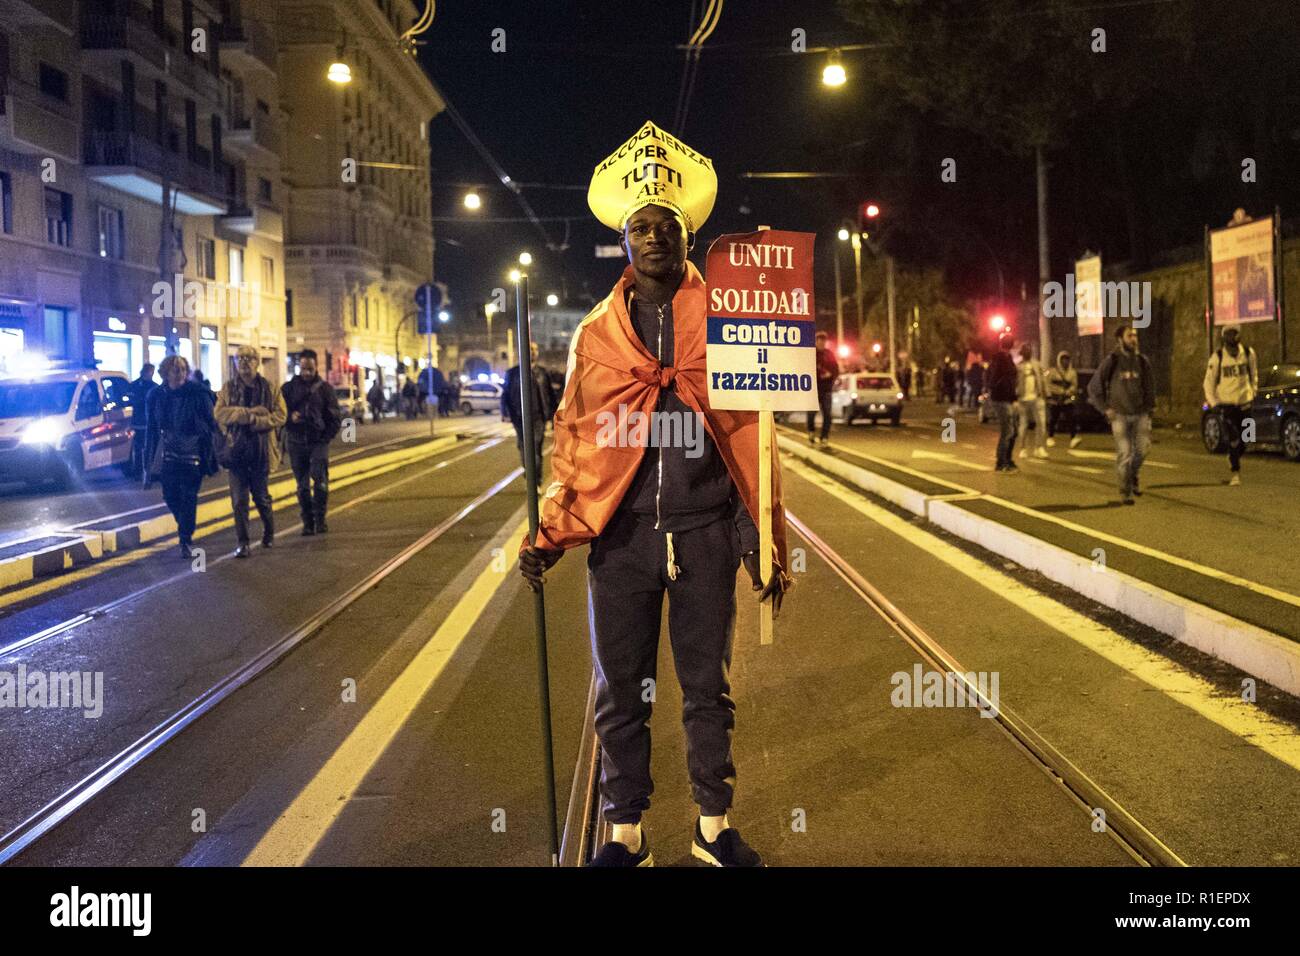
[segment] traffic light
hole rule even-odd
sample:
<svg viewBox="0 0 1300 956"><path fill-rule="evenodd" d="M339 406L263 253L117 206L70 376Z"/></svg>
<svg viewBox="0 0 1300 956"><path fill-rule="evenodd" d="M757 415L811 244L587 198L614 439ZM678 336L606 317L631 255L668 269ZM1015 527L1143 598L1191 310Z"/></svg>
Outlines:
<svg viewBox="0 0 1300 956"><path fill-rule="evenodd" d="M881 213L880 207L877 203L870 201L863 201L860 205L858 211L858 219L859 231L865 231L870 223L874 220L878 219Z"/></svg>
<svg viewBox="0 0 1300 956"><path fill-rule="evenodd" d="M988 324L990 330L996 334L1000 334L1009 329L1005 317L1000 313L995 313L989 317Z"/></svg>

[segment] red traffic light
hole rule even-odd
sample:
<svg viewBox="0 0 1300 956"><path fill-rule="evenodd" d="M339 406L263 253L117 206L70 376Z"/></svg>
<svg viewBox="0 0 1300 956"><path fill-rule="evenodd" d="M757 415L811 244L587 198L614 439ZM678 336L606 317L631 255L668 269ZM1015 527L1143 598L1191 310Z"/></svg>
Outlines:
<svg viewBox="0 0 1300 956"><path fill-rule="evenodd" d="M866 218L876 218L880 213L879 206L873 203L869 203L865 205L864 214Z"/></svg>
<svg viewBox="0 0 1300 956"><path fill-rule="evenodd" d="M881 343L877 342L872 344L872 351L874 354L878 354L882 351L882 347Z"/></svg>
<svg viewBox="0 0 1300 956"><path fill-rule="evenodd" d="M1007 329L1007 323L1005 317L1000 314L994 314L989 319L988 323L990 328L993 332L1000 333Z"/></svg>

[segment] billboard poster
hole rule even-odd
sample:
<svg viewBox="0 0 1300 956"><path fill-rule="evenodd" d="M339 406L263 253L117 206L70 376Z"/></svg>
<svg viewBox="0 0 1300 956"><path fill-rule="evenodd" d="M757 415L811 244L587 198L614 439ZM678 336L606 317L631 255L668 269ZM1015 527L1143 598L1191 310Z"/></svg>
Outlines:
<svg viewBox="0 0 1300 956"><path fill-rule="evenodd" d="M1075 261L1075 310L1078 335L1099 335L1103 333L1103 310L1101 290L1101 256L1093 256Z"/></svg>
<svg viewBox="0 0 1300 956"><path fill-rule="evenodd" d="M772 411L804 411L817 409L813 266L814 234L762 229L755 233L722 235L710 247L705 265L708 293L706 358L709 402L714 409Z"/></svg>
<svg viewBox="0 0 1300 956"><path fill-rule="evenodd" d="M1275 319L1275 293L1273 221L1272 217L1210 232L1211 275L1214 319L1216 325L1271 321Z"/></svg>

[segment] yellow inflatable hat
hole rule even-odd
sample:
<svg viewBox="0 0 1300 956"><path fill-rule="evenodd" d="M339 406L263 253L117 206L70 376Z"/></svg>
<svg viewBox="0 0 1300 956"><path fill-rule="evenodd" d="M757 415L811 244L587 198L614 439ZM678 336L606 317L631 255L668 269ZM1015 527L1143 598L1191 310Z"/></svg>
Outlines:
<svg viewBox="0 0 1300 956"><path fill-rule="evenodd" d="M707 219L713 208L717 191L717 177L711 160L648 121L643 127L596 167L590 183L588 197L589 206L599 221L613 229L621 231L629 217L637 210L648 205L660 205L681 213L690 231L697 231Z"/></svg>

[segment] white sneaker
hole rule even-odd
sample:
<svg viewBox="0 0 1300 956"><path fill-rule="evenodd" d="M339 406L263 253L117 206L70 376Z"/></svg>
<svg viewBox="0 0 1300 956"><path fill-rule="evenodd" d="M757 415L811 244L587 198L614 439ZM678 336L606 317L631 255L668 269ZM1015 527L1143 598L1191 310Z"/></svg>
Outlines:
<svg viewBox="0 0 1300 956"><path fill-rule="evenodd" d="M1028 453L1027 449L1023 448L1019 452L1018 457L1021 459L1025 459L1028 457Z"/></svg>
<svg viewBox="0 0 1300 956"><path fill-rule="evenodd" d="M1077 448L1079 444L1083 441L1081 436L1075 435L1070 441L1070 448Z"/></svg>
<svg viewBox="0 0 1300 956"><path fill-rule="evenodd" d="M1046 440L1047 447L1055 447L1056 443L1054 437L1048 437Z"/></svg>
<svg viewBox="0 0 1300 956"><path fill-rule="evenodd" d="M1233 472L1228 483L1231 486L1237 486L1241 485L1241 479L1239 473Z"/></svg>
<svg viewBox="0 0 1300 956"><path fill-rule="evenodd" d="M1041 459L1045 459L1050 458L1046 450L1040 446L1040 447L1036 449L1034 453L1035 457Z"/></svg>

